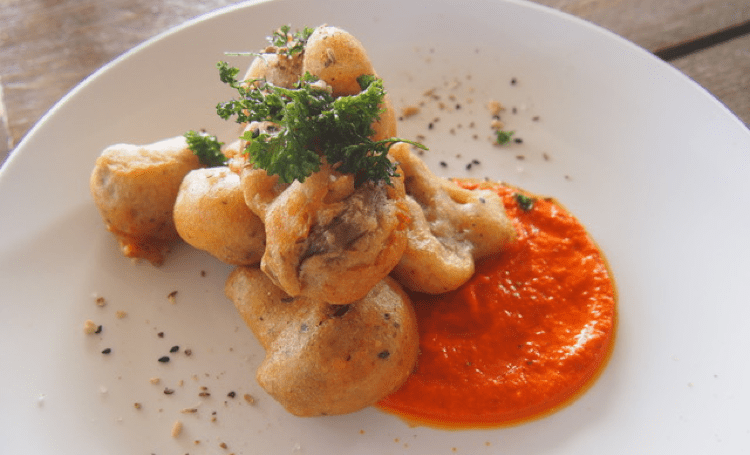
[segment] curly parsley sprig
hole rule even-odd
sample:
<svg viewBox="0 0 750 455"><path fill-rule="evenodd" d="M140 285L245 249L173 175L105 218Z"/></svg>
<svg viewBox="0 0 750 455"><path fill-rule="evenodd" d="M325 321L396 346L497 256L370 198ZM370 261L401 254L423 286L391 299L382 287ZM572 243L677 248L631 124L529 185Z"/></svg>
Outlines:
<svg viewBox="0 0 750 455"><path fill-rule="evenodd" d="M294 34L290 33L291 27L290 25L285 25L273 32L272 36L267 38L270 44L278 48L277 53L284 54L291 56L304 51L307 41L314 31L312 28L306 27Z"/></svg>
<svg viewBox="0 0 750 455"><path fill-rule="evenodd" d="M223 143L218 141L217 137L203 132L198 132L191 130L184 134L188 144L189 149L196 155L201 163L208 167L213 167L220 166L226 163L227 157L221 151L221 147Z"/></svg>
<svg viewBox="0 0 750 455"><path fill-rule="evenodd" d="M237 90L240 98L217 104L217 114L225 120L233 117L237 123L270 122L274 124L273 131L247 131L242 138L247 141L246 152L254 166L266 170L269 175L278 175L281 181L289 183L295 180L304 181L306 177L319 170L323 160L337 167L338 172L353 174L357 185L367 181L384 181L389 184L396 175L396 165L386 156L390 147L397 142L406 142L423 149L422 144L398 138L390 138L374 142L370 137L374 134L372 125L384 111L381 107L385 94L382 81L374 76L361 76L358 81L362 90L358 95L334 97L325 85L318 83L318 79L308 73L302 76L294 88L277 87L263 80L246 81L242 83L236 79L239 70L224 62L217 63L221 80Z"/></svg>

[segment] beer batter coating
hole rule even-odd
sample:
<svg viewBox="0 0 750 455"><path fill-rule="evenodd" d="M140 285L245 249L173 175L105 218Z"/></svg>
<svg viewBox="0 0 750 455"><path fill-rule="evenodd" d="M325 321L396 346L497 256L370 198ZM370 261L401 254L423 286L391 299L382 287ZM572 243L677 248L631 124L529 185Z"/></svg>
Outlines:
<svg viewBox="0 0 750 455"><path fill-rule="evenodd" d="M390 154L400 165L403 172L410 220L407 246L403 256L393 272L393 276L406 288L425 293L437 294L454 290L471 278L475 269L475 260L501 251L503 246L515 238L515 231L506 216L502 201L494 192L486 190L466 190L448 180L437 177L429 170L424 162L411 152L408 144L400 143L391 148Z"/></svg>
<svg viewBox="0 0 750 455"><path fill-rule="evenodd" d="M206 251L226 263L236 265L250 265L259 263L265 249L265 231L262 221L246 206L240 182L240 177L227 167L215 167L194 170L187 174L182 183L174 207L174 220L177 231L183 240L194 247Z"/></svg>
<svg viewBox="0 0 750 455"><path fill-rule="evenodd" d="M185 138L181 136L146 145L118 144L106 148L98 158L90 178L90 190L107 229L114 234L118 241L122 252L126 257L147 259L155 265L161 265L171 242L179 238L172 217L173 208L182 179L189 172L200 167L199 160L188 147Z"/></svg>
<svg viewBox="0 0 750 455"><path fill-rule="evenodd" d="M266 351L266 357L257 371L257 380L262 387L291 413L300 416L334 415L353 412L375 403L397 389L411 373L417 361L418 335L414 311L407 296L395 281L387 277L376 285L363 299L344 305L333 305L325 301L302 297L293 298L274 285L268 277L256 267L237 267L226 281L225 293L234 303L242 317Z"/></svg>

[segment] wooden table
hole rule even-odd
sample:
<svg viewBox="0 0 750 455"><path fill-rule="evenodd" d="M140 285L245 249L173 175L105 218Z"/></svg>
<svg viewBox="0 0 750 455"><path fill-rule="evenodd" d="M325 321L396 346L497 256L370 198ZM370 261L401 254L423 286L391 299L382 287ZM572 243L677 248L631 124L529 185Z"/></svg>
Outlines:
<svg viewBox="0 0 750 455"><path fill-rule="evenodd" d="M236 2L228 0L0 0L0 162L50 107L84 78L125 51L171 27L203 13ZM539 3L573 14L609 29L664 58L702 85L728 106L745 124L750 124L750 0L533 0Z"/></svg>

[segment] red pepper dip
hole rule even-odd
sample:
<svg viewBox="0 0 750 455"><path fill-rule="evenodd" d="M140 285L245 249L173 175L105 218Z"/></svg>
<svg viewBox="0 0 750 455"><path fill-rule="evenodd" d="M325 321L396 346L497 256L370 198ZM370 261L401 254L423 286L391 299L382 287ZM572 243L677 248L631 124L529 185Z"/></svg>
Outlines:
<svg viewBox="0 0 750 455"><path fill-rule="evenodd" d="M418 424L457 428L503 426L546 415L569 403L591 384L606 363L613 344L616 319L615 288L606 263L597 246L580 223L551 198L539 198L501 184L457 181L466 188L492 188L503 198L507 214L517 230L517 240L497 255L478 263L473 278L458 290L440 295L410 293L417 314L420 336L420 355L416 370L399 390L381 401L379 407Z"/></svg>

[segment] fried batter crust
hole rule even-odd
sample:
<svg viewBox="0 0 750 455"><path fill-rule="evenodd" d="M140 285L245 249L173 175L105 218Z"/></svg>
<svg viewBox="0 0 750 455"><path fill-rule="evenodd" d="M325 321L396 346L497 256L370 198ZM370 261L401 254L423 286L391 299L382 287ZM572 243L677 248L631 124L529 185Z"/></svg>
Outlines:
<svg viewBox="0 0 750 455"><path fill-rule="evenodd" d="M199 160L188 147L184 137L180 136L147 145L117 144L106 148L98 158L90 178L90 190L107 229L115 235L125 256L146 259L155 265L162 263L170 242L179 238L172 217L173 208L182 179L189 172L200 167Z"/></svg>
<svg viewBox="0 0 750 455"><path fill-rule="evenodd" d="M194 247L206 251L222 261L234 265L250 265L259 263L265 247L265 231L262 221L246 206L240 182L240 177L226 166L192 170L183 180L174 207L174 220L177 231L183 240Z"/></svg>
<svg viewBox="0 0 750 455"><path fill-rule="evenodd" d="M299 416L313 416L343 414L356 411L375 403L398 388L412 372L417 360L418 336L415 315L409 299L394 280L387 278L380 282L362 299L347 305L333 305L324 301L291 297L279 288L257 267L237 267L226 282L225 293L233 301L242 317L267 352L264 360L257 371L257 380L262 387L290 412Z"/></svg>
<svg viewBox="0 0 750 455"><path fill-rule="evenodd" d="M341 304L352 302L365 296L374 285L387 275L398 262L406 246L406 213L403 184L399 178L392 179L393 187L383 183L365 183L355 189L352 176L337 173L325 164L320 170L309 177L302 183L295 181L268 206L264 222L266 229L266 249L260 266L278 286L292 296L301 296Z"/></svg>
<svg viewBox="0 0 750 455"><path fill-rule="evenodd" d="M399 263L393 270L393 275L404 287L421 292L437 294L454 290L471 278L475 269L475 260L501 251L503 246L515 238L515 231L506 216L502 201L494 192L487 190L466 190L450 181L436 176L429 170L424 162L411 152L407 144L401 143L391 148L390 154L400 165L403 172L410 218L407 247Z"/></svg>

